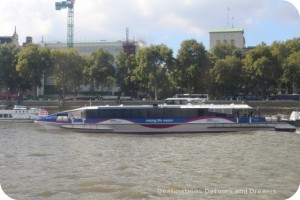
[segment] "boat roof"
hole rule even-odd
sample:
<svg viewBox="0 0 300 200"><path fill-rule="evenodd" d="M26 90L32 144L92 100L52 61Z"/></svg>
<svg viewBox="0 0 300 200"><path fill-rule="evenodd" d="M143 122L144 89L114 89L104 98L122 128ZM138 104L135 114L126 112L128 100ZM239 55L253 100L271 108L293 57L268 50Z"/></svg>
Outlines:
<svg viewBox="0 0 300 200"><path fill-rule="evenodd" d="M7 107L7 105L0 105L0 109L3 109Z"/></svg>
<svg viewBox="0 0 300 200"><path fill-rule="evenodd" d="M253 109L252 107L246 104L235 104L231 103L233 104L200 104L192 105L194 104L178 105L167 105L163 104L159 105L108 105L92 106L88 106L75 109L66 111L62 111L65 112L77 111L86 110L107 109L115 109L119 108L130 109L134 109L151 108L155 107L160 108L185 108L190 109L188 108L211 109L236 109L234 110L243 109Z"/></svg>

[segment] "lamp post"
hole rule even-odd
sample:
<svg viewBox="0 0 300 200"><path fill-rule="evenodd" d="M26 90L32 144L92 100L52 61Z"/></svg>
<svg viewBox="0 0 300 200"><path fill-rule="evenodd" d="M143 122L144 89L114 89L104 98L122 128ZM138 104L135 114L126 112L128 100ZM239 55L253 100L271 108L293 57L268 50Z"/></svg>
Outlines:
<svg viewBox="0 0 300 200"><path fill-rule="evenodd" d="M10 89L8 86L7 91L7 107L9 107L11 103L10 98L10 94L9 93Z"/></svg>

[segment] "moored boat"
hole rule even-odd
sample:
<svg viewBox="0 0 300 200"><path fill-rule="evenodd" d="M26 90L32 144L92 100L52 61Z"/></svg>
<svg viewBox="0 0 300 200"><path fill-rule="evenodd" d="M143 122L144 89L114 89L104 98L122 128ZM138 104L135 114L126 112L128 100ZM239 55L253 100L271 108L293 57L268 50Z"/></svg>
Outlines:
<svg viewBox="0 0 300 200"><path fill-rule="evenodd" d="M32 122L40 117L44 117L48 115L48 112L44 109L35 108L31 108L24 106L19 105L15 105L13 109L5 109L6 106L0 106L0 122Z"/></svg>
<svg viewBox="0 0 300 200"><path fill-rule="evenodd" d="M296 127L300 127L300 112L298 111L292 111L292 112L289 117L284 117L286 118L281 117L280 120L284 122L288 123Z"/></svg>
<svg viewBox="0 0 300 200"><path fill-rule="evenodd" d="M253 114L253 108L246 104L206 104L196 99L184 98L169 98L165 100L165 104L159 105L129 105L107 106L90 106L56 113L37 119L35 122L59 127L65 129L82 132L117 133L150 134L177 133L199 133L222 132L232 132L250 130L272 130L295 131L295 127L283 122L268 122L265 117Z"/></svg>

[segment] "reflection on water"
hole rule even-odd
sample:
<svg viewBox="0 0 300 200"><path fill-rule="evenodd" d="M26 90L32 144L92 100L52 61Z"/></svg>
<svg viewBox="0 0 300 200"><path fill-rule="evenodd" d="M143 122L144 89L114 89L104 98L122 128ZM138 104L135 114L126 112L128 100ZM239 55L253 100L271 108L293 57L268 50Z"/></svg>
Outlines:
<svg viewBox="0 0 300 200"><path fill-rule="evenodd" d="M294 194L300 183L300 133L261 132L263 131L252 132L215 134L153 135L146 136L136 135L102 134L92 134L76 133L58 130L47 130L36 124L11 124L0 123L0 180L3 190L11 197L18 200L48 199L161 199L286 199Z"/></svg>

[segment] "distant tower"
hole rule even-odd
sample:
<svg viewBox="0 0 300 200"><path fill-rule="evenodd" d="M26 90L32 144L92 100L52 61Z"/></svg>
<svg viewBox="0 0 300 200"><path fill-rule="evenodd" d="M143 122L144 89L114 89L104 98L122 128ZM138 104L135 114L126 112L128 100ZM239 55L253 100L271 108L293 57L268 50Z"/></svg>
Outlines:
<svg viewBox="0 0 300 200"><path fill-rule="evenodd" d="M67 34L67 44L68 48L73 48L74 29L74 8L75 0L66 0L68 1L56 2L55 5L56 10L60 10L66 8L68 8L68 17Z"/></svg>
<svg viewBox="0 0 300 200"><path fill-rule="evenodd" d="M15 43L18 44L18 35L16 31L16 25L15 28L14 33L12 37L12 38Z"/></svg>
<svg viewBox="0 0 300 200"><path fill-rule="evenodd" d="M126 28L126 40L127 41L123 42L123 49L125 53L130 54L134 54L136 51L136 47L134 41L131 42L129 39L129 28Z"/></svg>
<svg viewBox="0 0 300 200"><path fill-rule="evenodd" d="M226 28L224 29L216 29L212 30L209 32L210 36L210 49L211 49L217 44L222 43L227 44L231 44L235 46L240 49L244 49L245 47L244 29L240 28Z"/></svg>

